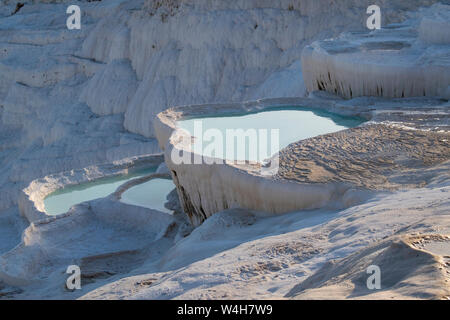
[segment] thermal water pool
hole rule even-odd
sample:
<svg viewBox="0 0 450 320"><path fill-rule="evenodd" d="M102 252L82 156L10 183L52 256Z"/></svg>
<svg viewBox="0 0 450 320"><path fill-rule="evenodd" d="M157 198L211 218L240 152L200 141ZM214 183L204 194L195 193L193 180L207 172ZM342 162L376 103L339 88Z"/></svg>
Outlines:
<svg viewBox="0 0 450 320"><path fill-rule="evenodd" d="M124 203L144 207L161 211L161 212L172 213L172 211L164 207L164 205L167 194L171 192L175 187L174 182L170 179L156 178L143 183L132 187L123 193L120 201Z"/></svg>
<svg viewBox="0 0 450 320"><path fill-rule="evenodd" d="M261 149L267 148L267 158L291 143L323 134L330 133L357 126L364 122L363 118L344 116L320 110L292 106L253 113L227 116L190 118L177 121L178 127L186 130L194 137L203 137L203 139L196 139L193 148L198 147L196 154L199 149L203 155L232 160L242 160L261 161L259 154L251 153L248 148L252 143L249 136L245 137L251 142L246 144L245 154L239 153L237 143L228 140L226 130L233 129L241 129L245 130L254 129L257 138L253 141L253 145L257 145ZM218 144L219 152L209 145L214 140L218 140L220 136L226 138L222 142L222 147ZM273 145L270 132L279 128L279 135L278 142ZM266 135L260 133L266 131Z"/></svg>
<svg viewBox="0 0 450 320"><path fill-rule="evenodd" d="M72 206L83 202L105 197L116 191L117 188L130 180L142 177L155 173L156 167L137 170L129 174L106 178L102 178L94 181L66 187L52 193L44 199L45 211L50 215L57 215L67 212ZM152 180L130 188L122 194L122 202L129 204L151 208L166 212L171 212L164 208L167 194L174 188L172 181L167 179L152 179Z"/></svg>

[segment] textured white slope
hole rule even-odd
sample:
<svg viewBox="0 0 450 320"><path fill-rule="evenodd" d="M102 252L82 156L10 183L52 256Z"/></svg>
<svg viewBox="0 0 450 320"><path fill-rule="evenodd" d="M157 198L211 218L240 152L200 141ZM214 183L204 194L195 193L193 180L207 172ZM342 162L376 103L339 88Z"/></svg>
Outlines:
<svg viewBox="0 0 450 320"><path fill-rule="evenodd" d="M63 279L65 270L69 265L74 264L82 266L83 260L94 257L101 262L102 255L109 254L120 256L122 254L146 255L145 248L164 237L167 228L173 221L173 216L141 207L130 206L107 199L101 199L78 205L66 214L42 220L32 224L24 231L22 241L14 248L0 257L0 280L14 286L37 283L39 287L44 288L61 282L54 279L47 283L46 278L50 276ZM63 294L64 286L59 285L58 296ZM156 251L149 254L157 255Z"/></svg>
<svg viewBox="0 0 450 320"><path fill-rule="evenodd" d="M350 100L346 102L330 99L326 100L306 98L278 98L231 104L215 104L184 106L167 110L159 115L154 124L160 146L164 151L166 163L171 172L182 205L193 225L198 226L208 217L229 208L243 208L275 214L280 214L297 210L328 207L341 208L365 201L371 190L387 190L393 188L413 187L412 180L426 182L419 176L425 163L444 163L450 156L446 134L429 144L427 142L431 135L420 141L422 133L416 135L416 142L411 145L416 151L406 151L405 146L410 146L410 133L396 128L400 126L429 131L448 132L448 104L439 99L397 99L386 102L379 98ZM263 170L256 164L237 164L206 157L201 160L192 148L192 134L177 125L177 121L184 117L221 116L258 112L277 107L294 105L327 110L353 116L363 115L369 122L358 127L294 142L280 151L280 157L272 156L270 169ZM441 154L442 158L433 162L434 154ZM423 156L423 160L415 162L419 154ZM403 162L409 164L402 173ZM271 169L275 169L274 176L268 175ZM376 163L377 159L386 159L381 162ZM393 148L396 152L384 151ZM180 157L187 160L180 161ZM392 155L392 160L387 160Z"/></svg>
<svg viewBox="0 0 450 320"><path fill-rule="evenodd" d="M450 11L449 6L441 5L438 4L433 7L433 10L426 10L423 14L423 16L420 22L419 31L419 39L425 43L436 44L450 44L450 35L448 31L450 28Z"/></svg>
<svg viewBox="0 0 450 320"><path fill-rule="evenodd" d="M315 210L298 212L275 217L263 218L256 213L240 210L229 210L210 217L188 237L180 241L163 256L156 269L150 262L139 269L130 277L121 279L97 289L82 297L89 299L281 299L301 282L318 271L328 260L339 266L341 259L361 250L364 254L352 270L342 268L341 279L359 277L364 280L354 283L343 282L333 278L335 285L341 284L347 286L347 293L339 296L331 283L316 298L342 299L347 298L366 298L389 299L393 297L406 299L423 298L440 298L450 292L444 281L445 268L443 262L435 263L440 257L433 258L428 252L428 259L420 264L410 266L410 270L396 270L398 277L382 279L383 290L368 291L364 284L367 278L366 267L361 268L361 264L378 264L372 247L383 241L391 242L393 248L398 247L391 237L412 234L448 234L450 227L448 221L449 203L447 195L450 191L448 184L434 187L377 196L367 203L340 211ZM428 263L433 265L432 272L420 274L426 281L414 286L410 284L409 278L415 269L419 270ZM402 256L388 255L391 266L396 266L404 260L424 253L415 251ZM331 279L332 274L321 273L320 280L324 282ZM371 298L370 294L379 294Z"/></svg>
<svg viewBox="0 0 450 320"><path fill-rule="evenodd" d="M138 86L137 80L135 74L130 65L128 60L114 60L94 75L88 82L80 96L80 100L86 102L93 112L100 115L104 115L121 113L125 112Z"/></svg>
<svg viewBox="0 0 450 320"><path fill-rule="evenodd" d="M17 14L11 15L17 1L4 1L0 29L0 116L1 148L0 163L4 169L0 173L3 192L0 193L0 208L5 209L16 204L20 189L34 179L53 173L157 151L154 142L124 132L123 123L128 130L149 136L153 136L152 117L170 105L206 102L254 99L282 96L302 96L304 92L299 60L303 45L313 39L337 34L341 31L363 26L367 1L346 0L343 4L330 1L326 6L314 0L280 1L169 1L159 8L155 8L152 1L123 1L79 2L82 9L82 29L78 31L66 30L66 10L69 1L27 1ZM386 21L402 20L404 10L434 2L423 0L408 6L404 1L384 1ZM100 115L118 114L111 117L98 117L90 111Z"/></svg>
<svg viewBox="0 0 450 320"><path fill-rule="evenodd" d="M302 212L263 220L256 214L219 214L171 250L173 243L189 234L189 227L175 235L167 227L173 221L152 212L114 203L106 199L79 206L66 216L31 225L19 215L18 203L21 192L33 180L64 171L98 166L138 155L160 152L155 140L138 135L153 136L152 117L170 105L205 102L232 101L304 94L300 57L302 48L311 41L337 35L342 31L364 28L366 16L365 9L373 0L280 0L211 0L164 1L163 7L156 8L153 1L128 0L78 1L83 13L81 31L68 31L65 25L66 9L71 0L0 0L0 257L1 275L13 283L37 281L5 295L9 288L0 280L0 296L20 298L75 298L127 275L142 275L140 280L156 279L160 282L149 288L151 280L138 283L125 277L123 286L114 283L93 293L92 297L126 297L157 298L180 297L281 297L296 283L319 268L326 259L343 257L378 237L389 235L415 221L448 212L448 203L443 200L448 188L441 186L393 195L391 199L379 198L361 207L339 212L314 211L309 215ZM381 0L385 22L402 21L407 11L436 1ZM91 278L80 293L64 291L65 269L72 262L83 264ZM416 230L429 232L445 223L433 221L428 225L420 225ZM309 245L329 236L331 241L316 251ZM337 216L336 220L323 229L309 229ZM18 1L27 3L14 15L10 15ZM285 250L289 256L266 262ZM404 211L387 211L389 207L398 207L400 202ZM439 43L445 34L434 33ZM286 260L291 268L284 273ZM312 260L305 259L323 251ZM296 242L300 237L306 244Z"/></svg>
<svg viewBox="0 0 450 320"><path fill-rule="evenodd" d="M240 101L267 97L304 96L299 62L302 47L313 39L336 35L345 30L364 28L366 16L366 9L371 1L349 0L338 2L328 0L319 2L314 0L280 1L163 1L161 6L147 0L142 11L137 4L134 9L129 1L99 22L84 42L80 54L85 57L108 63L116 59L129 58L140 84L126 111L124 125L128 130L150 137L154 136L154 131L148 119L154 118L156 114L170 106L212 102ZM385 22L401 21L404 12L434 2L425 0L412 3L401 1L382 1Z"/></svg>
<svg viewBox="0 0 450 320"><path fill-rule="evenodd" d="M124 106L128 103L127 92L134 92L137 83L132 83L134 72L127 61L118 61L108 66L90 59L80 58L77 52L81 49L83 41L100 18L110 12L113 2L104 3L99 10L100 2L80 4L84 10L82 30L69 31L66 27L66 4L27 4L14 15L8 15L0 19L0 166L0 211L16 206L21 189L25 188L32 180L43 177L49 174L111 162L134 156L159 152L156 141L126 132L123 127L123 114L100 117L92 112L87 104L79 101L81 91L97 93L86 100L93 109L105 114L123 112Z"/></svg>

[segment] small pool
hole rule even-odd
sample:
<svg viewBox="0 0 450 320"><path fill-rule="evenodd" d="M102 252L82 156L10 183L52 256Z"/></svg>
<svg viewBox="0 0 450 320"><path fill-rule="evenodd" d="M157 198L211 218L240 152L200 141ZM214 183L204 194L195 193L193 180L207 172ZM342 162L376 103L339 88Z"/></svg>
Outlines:
<svg viewBox="0 0 450 320"><path fill-rule="evenodd" d="M237 143L231 143L227 137L226 131L230 129L253 129L257 132L258 146L262 149L264 145L268 149L266 156L267 158L274 154L291 143L324 134L330 133L357 126L364 122L363 118L343 116L320 110L294 106L292 107L274 108L270 110L255 113L216 117L199 117L182 120L177 122L178 127L187 130L193 137L203 136L203 141L200 149L203 155L219 158L225 158L231 160L241 160L262 161L260 155L249 152L248 147L245 151L245 155L238 152ZM218 152L207 144L218 139L216 135L220 132L224 138L222 142L222 152ZM271 131L278 128L279 132L276 145L271 142ZM259 129L266 129L267 134L267 138L259 134ZM199 144L198 139L196 139L193 147ZM247 147L253 145L248 138L249 143ZM201 121L201 130L199 130L199 121ZM253 140L254 145L257 140ZM232 157L228 157L231 153Z"/></svg>
<svg viewBox="0 0 450 320"><path fill-rule="evenodd" d="M128 181L136 178L145 176L153 173L156 171L156 167L152 167L135 171L129 174L106 178L102 178L97 180L63 188L52 193L44 199L45 211L50 215L58 215L67 212L72 206L83 202L105 197L114 192L119 186Z"/></svg>
<svg viewBox="0 0 450 320"><path fill-rule="evenodd" d="M144 183L132 187L124 192L121 196L121 202L128 204L144 207L161 211L161 212L172 213L172 211L164 207L166 200L167 195L175 188L174 182L170 179L155 178Z"/></svg>

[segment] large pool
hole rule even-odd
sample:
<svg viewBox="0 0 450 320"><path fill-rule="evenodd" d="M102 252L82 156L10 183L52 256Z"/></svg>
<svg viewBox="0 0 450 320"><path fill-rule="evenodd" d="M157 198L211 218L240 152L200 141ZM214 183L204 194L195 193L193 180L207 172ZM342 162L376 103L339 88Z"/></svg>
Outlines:
<svg viewBox="0 0 450 320"><path fill-rule="evenodd" d="M196 154L201 149L201 154L217 158L222 158L232 160L242 160L261 161L260 151L264 152L266 147L266 155L267 158L274 154L291 143L324 134L335 132L360 125L364 120L360 118L343 116L323 111L299 107L284 107L280 109L274 109L266 111L241 115L214 117L199 117L177 121L178 127L186 130L194 137L203 136L203 142L196 138L193 148L197 148ZM246 137L247 144L244 152L239 153L237 139L227 139L227 131L231 129L253 129L257 136L257 140ZM219 142L216 149L210 144L219 139L219 133L223 136L221 149ZM258 154L250 151L250 146L258 146ZM271 136L275 129L279 130L278 136ZM223 151L217 152L218 148ZM275 144L271 142L277 140Z"/></svg>
<svg viewBox="0 0 450 320"><path fill-rule="evenodd" d="M135 171L129 174L106 178L102 178L94 181L66 187L58 190L52 193L44 199L45 211L50 215L56 215L67 212L73 205L92 200L105 197L114 192L121 185L130 180L148 175L156 171L156 167L152 167ZM152 190L148 190L150 198L151 196ZM156 192L163 192L157 188ZM165 199L161 201L164 203Z"/></svg>

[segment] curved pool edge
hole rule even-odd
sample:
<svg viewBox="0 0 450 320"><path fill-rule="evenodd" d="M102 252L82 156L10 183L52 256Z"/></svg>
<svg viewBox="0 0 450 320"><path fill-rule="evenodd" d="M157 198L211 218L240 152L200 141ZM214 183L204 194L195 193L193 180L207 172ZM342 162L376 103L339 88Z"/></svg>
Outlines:
<svg viewBox="0 0 450 320"><path fill-rule="evenodd" d="M78 235L83 234L82 230L96 223L103 227L139 235L145 238L149 236L153 243L163 238L169 239L173 230L177 230L178 222L175 216L157 210L123 203L117 200L113 193L105 197L87 201L73 206L68 212L57 215L47 215L42 212L38 219L31 221L29 226L24 231L20 243L13 249L0 256L0 280L11 286L23 286L40 284L46 281L44 276L45 272L44 267L49 258L48 253L45 249L53 240L58 240L58 237L64 238L66 232ZM167 173L152 174L126 182L115 190L118 192L127 190L126 186L131 187L151 178L162 177L168 178ZM123 246L112 246L104 252L99 252L99 256L106 254L119 254L124 251ZM78 265L85 258L93 257L89 255L79 255L73 258L69 255L69 261L65 256L66 261L64 266L74 262ZM148 243L140 242L134 250L145 252ZM16 260L7 258L17 256L22 254L26 257L18 265ZM39 239L43 235L50 241L46 242ZM60 257L52 257L58 260Z"/></svg>
<svg viewBox="0 0 450 320"><path fill-rule="evenodd" d="M113 200L114 199L120 202L122 194L131 188L138 185L145 183L154 179L171 179L171 175L168 173L153 173L142 177L136 178L124 183L117 188L110 196Z"/></svg>
<svg viewBox="0 0 450 320"><path fill-rule="evenodd" d="M34 223L51 218L62 217L68 212L57 215L50 215L45 212L44 199L52 193L64 187L71 186L93 181L99 179L113 177L129 173L130 170L137 170L141 168L160 165L164 160L163 154L146 155L133 157L110 163L92 166L85 168L72 170L50 175L31 181L29 185L21 191L18 203L20 214L27 219L29 223Z"/></svg>
<svg viewBox="0 0 450 320"><path fill-rule="evenodd" d="M189 158L194 157L194 153L187 150L186 144L181 141L189 141L192 137L185 131L177 127L177 120L199 116L223 116L267 111L296 106L330 112L343 116L356 116L369 120L373 120L373 114L369 108L346 109L339 106L336 100L331 100L303 98L275 98L240 103L218 104L210 104L183 106L170 108L160 113L153 122L157 139L161 148L164 152L165 162L170 170L180 201L192 224L197 226L214 213L231 208L239 207L252 210L278 214L299 210L320 208L327 206L341 207L349 205L351 199L355 198L349 195L356 189L346 183L301 183L283 180L275 180L257 173L254 164L237 165L228 163L218 164L176 164L172 162L170 154L179 151L187 153Z"/></svg>
<svg viewBox="0 0 450 320"><path fill-rule="evenodd" d="M188 150L187 146L193 138L187 131L177 127L177 120L195 117L223 116L265 111L295 106L320 110L344 116L355 116L363 118L367 121L356 127L351 128L294 142L279 152L283 154L291 154L294 160L306 154L293 153L293 148L306 141L318 152L324 147L315 146L315 142L333 142L335 151L343 154L339 161L352 161L356 166L361 163L371 169L370 161L385 157L377 151L386 148L397 148L412 147L404 154L407 158L416 152L429 155L436 142L442 143L442 136L449 133L446 117L450 103L437 99L423 97L386 100L381 98L369 97L347 100L316 91L308 98L287 98L267 99L238 103L193 105L173 107L159 113L153 121L156 136L160 147L164 152L165 162L170 170L180 201L192 224L197 226L214 213L227 209L237 207L274 214L278 214L307 209L348 207L363 202L378 192L387 192L400 188L410 188L414 186L400 184L392 187L381 183L372 187L360 182L368 182L379 174L382 181L390 178L383 172L385 164L377 162L371 175L357 177L360 181L353 183L350 172L345 172L350 178L335 177L328 179L294 179L281 175L275 178L258 174L254 165L217 164L176 164L171 161L172 152L186 152L187 158L202 157ZM367 155L359 156L340 148L361 132L365 135L361 138L368 148ZM418 143L411 147L409 140L413 132L419 132ZM391 134L398 135L400 140L390 141ZM395 167L391 167L396 173L408 174L408 170L397 172ZM418 175L423 169L419 167L413 168ZM437 116L442 117L439 121L432 120ZM443 162L436 156L436 163ZM377 131L384 136L378 137Z"/></svg>

